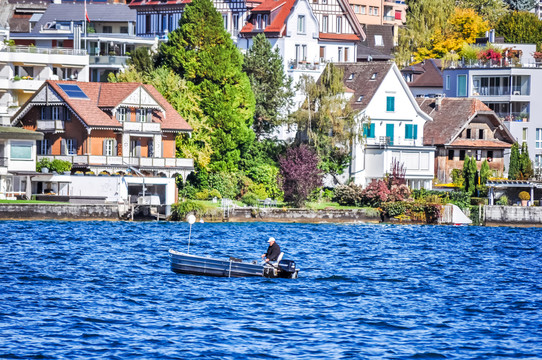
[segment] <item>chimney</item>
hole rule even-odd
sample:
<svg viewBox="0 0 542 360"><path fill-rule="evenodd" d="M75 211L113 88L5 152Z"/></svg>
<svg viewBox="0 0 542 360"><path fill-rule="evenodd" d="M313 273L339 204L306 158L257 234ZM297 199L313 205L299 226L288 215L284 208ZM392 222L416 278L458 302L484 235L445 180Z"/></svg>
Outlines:
<svg viewBox="0 0 542 360"><path fill-rule="evenodd" d="M442 102L442 97L438 96L436 96L435 101L435 110L438 111L440 110Z"/></svg>

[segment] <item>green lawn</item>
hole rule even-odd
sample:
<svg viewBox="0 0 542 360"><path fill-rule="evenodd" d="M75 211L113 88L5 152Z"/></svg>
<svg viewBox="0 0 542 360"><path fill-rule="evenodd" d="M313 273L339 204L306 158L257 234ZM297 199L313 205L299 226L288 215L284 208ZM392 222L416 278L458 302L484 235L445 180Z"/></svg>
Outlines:
<svg viewBox="0 0 542 360"><path fill-rule="evenodd" d="M25 203L44 204L57 204L61 203L63 204L67 204L67 202L56 202L46 201L28 200L0 200L0 204L6 203L9 204L21 204Z"/></svg>

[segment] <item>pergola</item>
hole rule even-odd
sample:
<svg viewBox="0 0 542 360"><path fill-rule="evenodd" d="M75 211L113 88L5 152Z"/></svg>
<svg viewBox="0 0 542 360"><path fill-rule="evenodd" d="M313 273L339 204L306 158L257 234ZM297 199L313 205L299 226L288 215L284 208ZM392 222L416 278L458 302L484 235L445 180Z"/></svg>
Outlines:
<svg viewBox="0 0 542 360"><path fill-rule="evenodd" d="M542 189L542 183L535 183L530 181L524 180L494 180L492 181L487 181L486 185L489 189L489 195L488 193L489 201L489 205L494 205L494 197L496 188L519 188L530 189L530 198L534 200L534 188Z"/></svg>

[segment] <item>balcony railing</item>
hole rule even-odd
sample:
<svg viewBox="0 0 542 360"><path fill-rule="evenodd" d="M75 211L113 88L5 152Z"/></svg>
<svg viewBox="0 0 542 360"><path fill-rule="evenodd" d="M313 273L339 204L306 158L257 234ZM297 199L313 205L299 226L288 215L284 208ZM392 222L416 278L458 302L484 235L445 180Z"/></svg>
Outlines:
<svg viewBox="0 0 542 360"><path fill-rule="evenodd" d="M520 112L496 112L497 116L503 121L518 122L528 122L529 120L529 113L524 112L518 113Z"/></svg>
<svg viewBox="0 0 542 360"><path fill-rule="evenodd" d="M423 138L420 137L416 139L406 139L402 137L395 137L392 139L386 136L379 136L381 137L370 138L366 138L364 142L368 145L389 146L423 146Z"/></svg>
<svg viewBox="0 0 542 360"><path fill-rule="evenodd" d="M288 63L288 68L291 70L318 70L322 68L323 67L325 67L326 63L325 61L320 62L316 62L302 61L297 62L294 60Z"/></svg>
<svg viewBox="0 0 542 360"><path fill-rule="evenodd" d="M383 15L383 20L386 21L393 21L397 20L395 18L395 16L391 16L385 15L384 17ZM398 20L400 20L399 18Z"/></svg>
<svg viewBox="0 0 542 360"><path fill-rule="evenodd" d="M124 122L123 125L123 131L144 132L161 132L161 124L159 123L143 122Z"/></svg>
<svg viewBox="0 0 542 360"><path fill-rule="evenodd" d="M38 155L38 161L43 158L47 158L51 160L57 159L71 162L72 164L83 165L91 165L98 166L103 165L125 167L128 165L140 168L193 168L193 159L179 158L157 158L135 157L110 156L88 155Z"/></svg>
<svg viewBox="0 0 542 360"><path fill-rule="evenodd" d="M443 62L443 67L452 69L457 68L496 68L525 67L542 67L542 63L534 61L523 61L504 59L499 60L490 60L486 61L478 60L451 61L447 62Z"/></svg>
<svg viewBox="0 0 542 360"><path fill-rule="evenodd" d="M64 125L64 121L60 120L37 120L37 130L40 131L64 131L65 129Z"/></svg>
<svg viewBox="0 0 542 360"><path fill-rule="evenodd" d="M92 65L111 65L124 66L129 58L128 56L119 56L114 55L110 56L90 56L89 59L89 64Z"/></svg>
<svg viewBox="0 0 542 360"><path fill-rule="evenodd" d="M76 55L85 56L87 55L87 51L83 49L78 50L66 48L43 48L31 46L20 46L14 45L16 46L7 46L0 48L0 52L23 53L51 54L72 55Z"/></svg>

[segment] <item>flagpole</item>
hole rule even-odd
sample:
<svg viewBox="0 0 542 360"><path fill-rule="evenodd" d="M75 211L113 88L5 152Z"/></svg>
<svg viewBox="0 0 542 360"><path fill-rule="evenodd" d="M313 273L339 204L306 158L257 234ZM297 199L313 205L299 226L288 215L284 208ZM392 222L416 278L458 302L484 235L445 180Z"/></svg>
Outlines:
<svg viewBox="0 0 542 360"><path fill-rule="evenodd" d="M84 28L84 47L88 54L87 43L87 21L88 17L87 12L86 0L84 0L84 16L82 24L83 24Z"/></svg>

